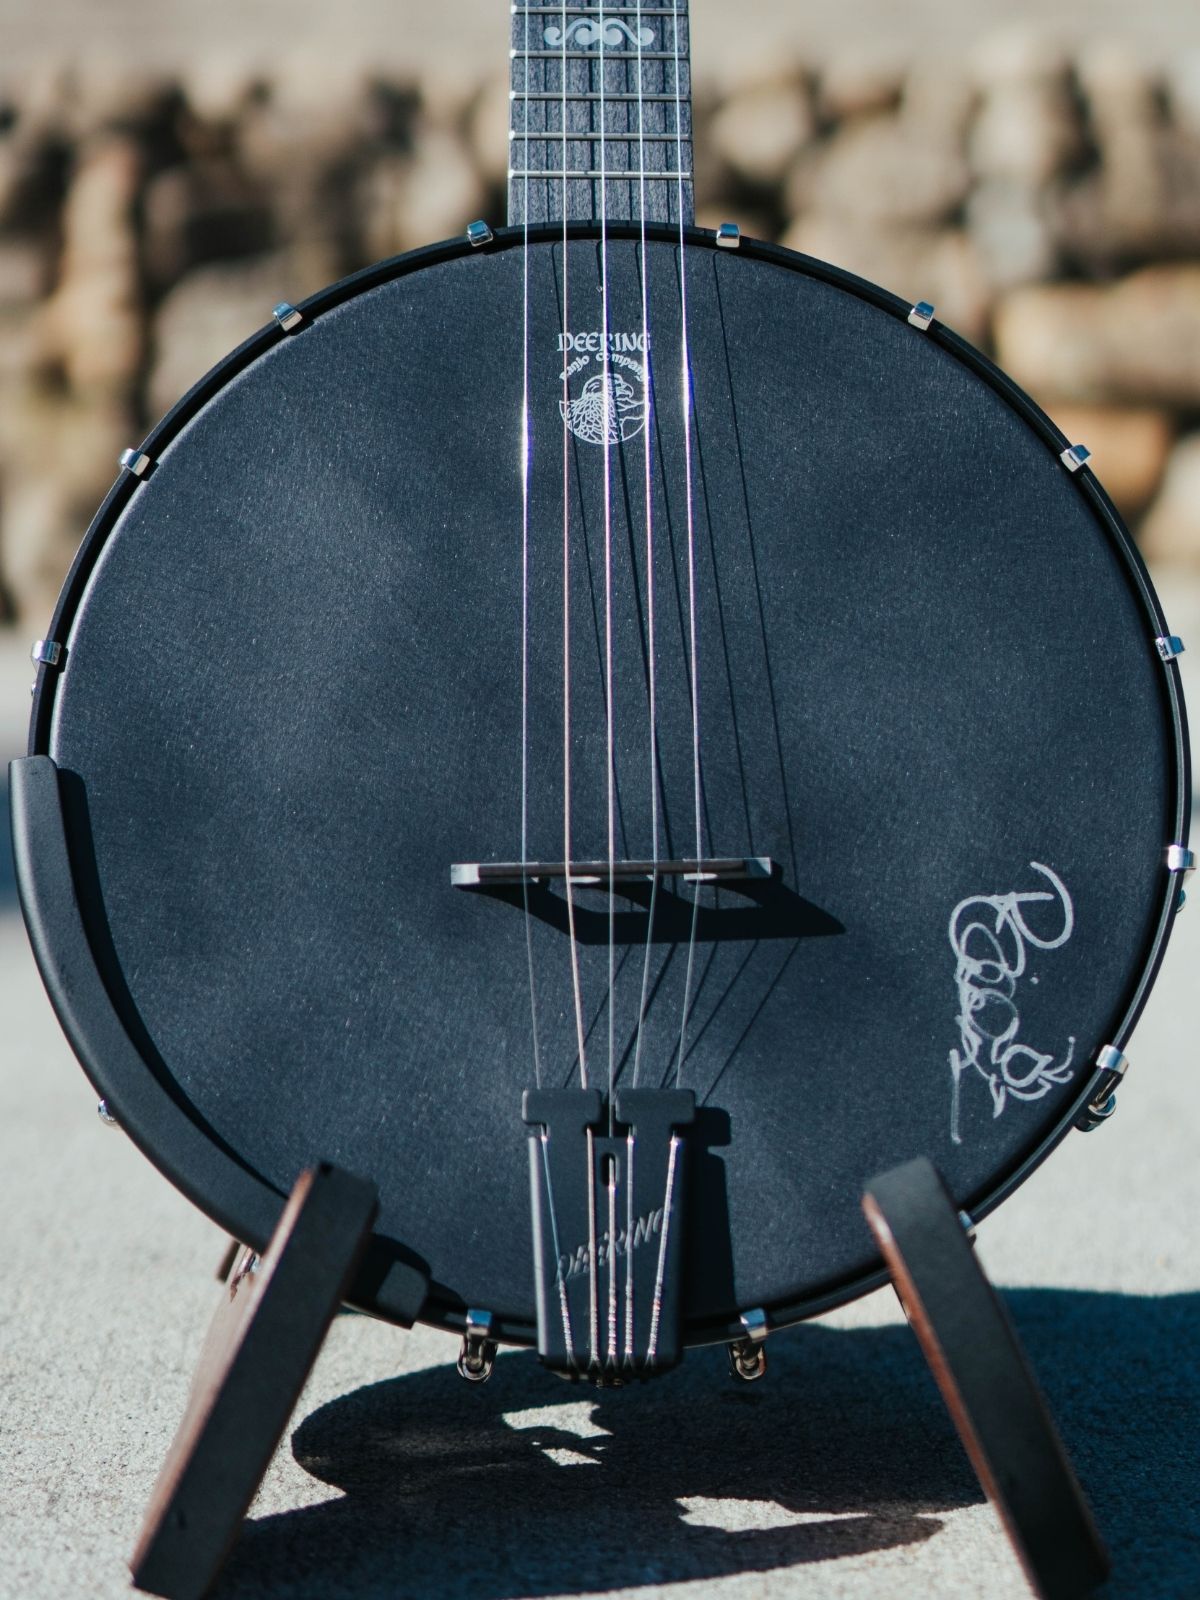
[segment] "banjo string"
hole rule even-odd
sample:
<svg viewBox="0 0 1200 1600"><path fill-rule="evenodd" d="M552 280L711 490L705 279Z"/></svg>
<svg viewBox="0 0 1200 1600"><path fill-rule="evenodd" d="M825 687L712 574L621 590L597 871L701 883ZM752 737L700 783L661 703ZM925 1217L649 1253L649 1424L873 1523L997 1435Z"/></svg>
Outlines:
<svg viewBox="0 0 1200 1600"><path fill-rule="evenodd" d="M531 469L530 376L529 346L530 340L529 160L523 162L523 271L521 467L522 501L521 565L522 598L521 673L521 862L528 863L529 725L529 565ZM533 1058L536 1086L542 1088L542 1076L528 879L522 875L527 961L529 978ZM523 118L524 148L529 151L529 67L528 62L530 18L525 14L525 54Z"/></svg>
<svg viewBox="0 0 1200 1600"><path fill-rule="evenodd" d="M688 622L695 840L695 860L702 861L702 812L698 686L695 527L692 446L692 400L687 288L687 268L682 121L682 92L680 72L679 11L676 0L674 23L673 56L677 147L676 172L680 254L681 370L685 468L688 583ZM677 1087L682 1079L694 970L701 887L698 877L695 884L676 1073Z"/></svg>
<svg viewBox="0 0 1200 1600"><path fill-rule="evenodd" d="M606 39L607 22L601 17L599 32L599 159L600 181L602 394L605 629L606 833L608 876L608 964L607 968L608 1058L608 1121L610 1138L614 1132L615 1046L616 1035L615 998L615 783L613 607L612 472L613 426L612 367L609 346L610 322L607 210Z"/></svg>
<svg viewBox="0 0 1200 1600"><path fill-rule="evenodd" d="M530 514L532 459L532 435L530 411L530 160L525 159L522 183L522 343L521 485L522 490L521 572L522 590L521 693L521 860L524 865L529 861L528 836L529 764ZM528 880L524 875L522 881L530 994L535 1084L543 1087ZM560 1232L548 1153L548 1132L544 1130L539 1141L549 1209L555 1264L561 1261ZM526 12L524 28L525 63L523 97L523 122L524 148L528 156L530 137L529 31L531 17ZM557 1279L565 1347L571 1367L577 1366L564 1276L560 1268Z"/></svg>
<svg viewBox="0 0 1200 1600"><path fill-rule="evenodd" d="M644 508L646 545L647 651L651 809L653 874L648 917L631 1086L638 1087L648 990L653 928L658 888L659 834L657 777L653 511L651 463L651 369L646 219L646 154L644 112L642 0L637 0L636 30L637 38L637 98L642 337L644 367L643 406ZM624 1342L626 1363L634 1363L635 1316L633 1259L635 1130L629 1127L626 1143L626 1265Z"/></svg>
<svg viewBox="0 0 1200 1600"><path fill-rule="evenodd" d="M568 422L570 401L568 340L564 338L563 397L563 468L564 696L564 859L581 1087L588 1087L582 996L573 894L570 819L570 532L569 480L570 436ZM589 1347L592 1365L598 1361L598 1283L594 1133L590 1127L586 1131L588 1213L589 1305ZM561 64L562 110L563 313L564 331L569 331L568 246L569 242L568 171L568 101L567 6L562 7L562 59Z"/></svg>
<svg viewBox="0 0 1200 1600"><path fill-rule="evenodd" d="M648 916L631 1085L636 1089L639 1079L649 985L653 930L659 882L660 826L657 772L657 709L653 516L651 422L652 369L649 330L649 269L646 227L646 155L644 115L642 0L637 0L637 91L642 340L645 367L643 413L644 498L649 725L649 757L653 876Z"/></svg>
<svg viewBox="0 0 1200 1600"><path fill-rule="evenodd" d="M608 959L607 982L608 1059L608 1137L614 1134L615 1022L615 794L613 677L612 430L613 425L609 339L609 300L607 202L606 83L606 21L601 17L599 28L599 169L600 175L602 414L605 623L606 817L608 874ZM591 1232L589 1257L591 1286L591 1347L593 1364L598 1364L600 1347L598 1322L599 1266L596 1237L595 1172L594 1138L588 1130L589 1213ZM615 1317L615 1195L609 1183L610 1222L610 1328Z"/></svg>
<svg viewBox="0 0 1200 1600"><path fill-rule="evenodd" d="M563 809L565 884L572 982L581 1088L588 1088L582 993L571 867L571 731L570 703L571 687L570 658L570 446L569 339L564 337L562 380L562 573L563 595ZM568 172L568 96L567 5L561 6L561 132L562 182L563 333L570 333L568 258L569 241Z"/></svg>
<svg viewBox="0 0 1200 1600"><path fill-rule="evenodd" d="M562 380L562 520L563 678L563 792L564 870L573 996L581 1089L588 1088L588 1078L582 992L572 879L571 828L571 766L570 577L570 444L569 339L564 336ZM563 283L562 310L563 334L570 333L568 162L568 8L564 2L560 12L561 57L560 61L562 186L561 193ZM597 1302L594 1141L591 1128L586 1134L590 1280L589 1341L593 1357L596 1350ZM560 1297L567 1346L575 1366L564 1280ZM554 1199L550 1191L550 1208L554 1216Z"/></svg>

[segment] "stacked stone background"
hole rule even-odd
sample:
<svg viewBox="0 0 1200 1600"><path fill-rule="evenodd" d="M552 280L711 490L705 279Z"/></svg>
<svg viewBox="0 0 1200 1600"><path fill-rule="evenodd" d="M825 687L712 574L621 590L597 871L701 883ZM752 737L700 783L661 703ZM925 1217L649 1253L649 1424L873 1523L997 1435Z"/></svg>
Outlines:
<svg viewBox="0 0 1200 1600"><path fill-rule="evenodd" d="M209 64L169 78L111 66L52 70L0 85L0 618L42 627L79 539L114 475L116 458L214 362L269 318L270 309L376 259L458 232L475 216L504 221L507 82L361 72L296 61L263 75ZM992 39L964 60L900 64L858 50L819 64L785 60L727 82L696 83L697 220L708 226L725 219L856 271L909 298L934 300L941 319L992 353L1094 457L1094 465L1152 559L1200 562L1200 55L1148 71L1125 50L1093 42L1067 55L1028 35Z"/></svg>

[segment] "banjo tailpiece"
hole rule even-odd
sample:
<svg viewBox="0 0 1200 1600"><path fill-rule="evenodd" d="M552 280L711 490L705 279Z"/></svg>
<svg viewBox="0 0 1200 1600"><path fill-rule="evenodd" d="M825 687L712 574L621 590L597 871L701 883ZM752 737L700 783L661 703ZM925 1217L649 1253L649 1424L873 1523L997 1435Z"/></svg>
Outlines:
<svg viewBox="0 0 1200 1600"><path fill-rule="evenodd" d="M617 1089L609 1107L598 1089L528 1090L524 1097L524 1120L528 1126L539 1356L544 1364L564 1374L609 1385L652 1376L675 1365L681 1356L679 1286L684 1207L686 1131L696 1115L694 1093L683 1090Z"/></svg>

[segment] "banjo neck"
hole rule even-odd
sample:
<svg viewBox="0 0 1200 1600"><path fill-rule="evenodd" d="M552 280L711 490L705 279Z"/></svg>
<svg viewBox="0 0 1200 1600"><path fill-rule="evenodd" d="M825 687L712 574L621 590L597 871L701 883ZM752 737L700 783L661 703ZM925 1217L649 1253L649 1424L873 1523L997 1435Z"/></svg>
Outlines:
<svg viewBox="0 0 1200 1600"><path fill-rule="evenodd" d="M509 224L614 221L691 224L694 219L692 171L692 113L687 0L653 0L648 4L590 5L512 4L512 24L508 215Z"/></svg>

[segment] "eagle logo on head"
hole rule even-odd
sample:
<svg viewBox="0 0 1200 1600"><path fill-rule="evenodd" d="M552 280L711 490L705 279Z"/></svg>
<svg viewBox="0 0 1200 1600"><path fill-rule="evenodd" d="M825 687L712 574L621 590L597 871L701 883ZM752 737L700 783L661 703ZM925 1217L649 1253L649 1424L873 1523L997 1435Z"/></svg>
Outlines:
<svg viewBox="0 0 1200 1600"><path fill-rule="evenodd" d="M607 422L607 444L627 442L641 432L644 421L643 403L628 380L619 373L592 376L585 385L579 397L569 402L559 401L560 411L572 433L584 442L602 444L606 439L605 383L608 387Z"/></svg>

